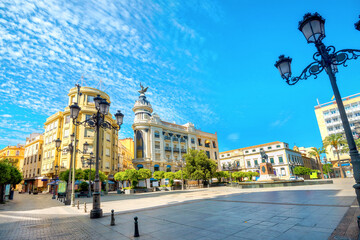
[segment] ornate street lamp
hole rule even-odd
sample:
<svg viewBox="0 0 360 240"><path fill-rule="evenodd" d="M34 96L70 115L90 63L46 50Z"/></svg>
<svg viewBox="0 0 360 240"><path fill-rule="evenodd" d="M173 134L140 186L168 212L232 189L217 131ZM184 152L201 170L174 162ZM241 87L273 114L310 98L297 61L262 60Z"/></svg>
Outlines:
<svg viewBox="0 0 360 240"><path fill-rule="evenodd" d="M117 126L113 126L112 123L106 121L105 116L109 114L110 103L109 103L99 95L94 98L95 108L97 109L97 113L93 115L89 118L82 122L77 122L77 117L81 109L77 112L78 108L75 106L70 106L70 110L74 111L70 115L74 116L73 120L73 124L76 126L82 125L90 127L95 128L96 132L96 160L95 167L96 171L94 183L93 204L93 208L90 213L90 218L101 218L103 213L100 207L100 190L99 169L99 165L100 161L99 154L100 150L99 149L100 145L99 144L99 136L100 128L107 129L111 129L120 130L123 120L124 115L119 111L115 114Z"/></svg>
<svg viewBox="0 0 360 240"><path fill-rule="evenodd" d="M184 158L180 159L177 163L178 167L179 165L181 169L181 182L182 182L181 186L181 190L184 190L184 186L183 171L183 166L186 166L186 161L185 163Z"/></svg>
<svg viewBox="0 0 360 240"><path fill-rule="evenodd" d="M89 172L89 178L88 176L89 182L88 193L88 197L91 197L92 193L91 195L91 165L95 164L94 163L94 159L92 151L90 154L90 158L86 159L84 158L86 157L82 156L81 159L83 167L84 169L87 165L87 167L90 167Z"/></svg>
<svg viewBox="0 0 360 240"><path fill-rule="evenodd" d="M356 28L359 32L360 30L360 20L359 21L355 23L355 30ZM360 16L358 17L360 18Z"/></svg>
<svg viewBox="0 0 360 240"><path fill-rule="evenodd" d="M56 187L57 183L56 185L57 177L57 172L59 167L57 164L55 167L55 177L54 175L55 180L54 183L55 181L53 191L53 195L52 199L56 199Z"/></svg>
<svg viewBox="0 0 360 240"><path fill-rule="evenodd" d="M71 180L72 174L72 169L73 153L80 152L78 153L86 154L87 149L88 145L87 142L84 143L84 150L82 151L78 149L74 149L74 147L73 143L75 139L75 135L73 133L70 137L70 142L67 148L61 149L60 150L61 142L62 142L59 138L55 141L55 145L58 152L62 151L67 153L70 152L70 162L68 178L65 205L70 205L72 201L73 203L74 201L74 190L75 190L74 186L75 180L74 181L75 173L73 173L73 180ZM86 143L87 144L87 148L86 145Z"/></svg>
<svg viewBox="0 0 360 240"><path fill-rule="evenodd" d="M360 156L357 150L349 123L338 87L336 82L335 73L337 70L337 66L342 65L346 67L346 63L348 60L357 59L360 55L360 50L354 49L345 49L337 51L334 46L325 46L322 41L325 37L325 30L324 26L325 20L317 13L314 14L306 13L302 21L299 22L299 29L305 37L308 43L314 43L317 51L313 56L314 61L307 66L298 77L291 77L291 66L290 68L291 58L286 58L282 54L274 66L280 71L281 77L285 80L287 84L292 85L296 84L300 80L305 80L311 76L317 77L318 74L325 70L329 77L343 125L350 152L351 162L353 166L354 177L356 182L354 186L357 196L358 201L360 204ZM354 25L358 31L360 26L360 21Z"/></svg>

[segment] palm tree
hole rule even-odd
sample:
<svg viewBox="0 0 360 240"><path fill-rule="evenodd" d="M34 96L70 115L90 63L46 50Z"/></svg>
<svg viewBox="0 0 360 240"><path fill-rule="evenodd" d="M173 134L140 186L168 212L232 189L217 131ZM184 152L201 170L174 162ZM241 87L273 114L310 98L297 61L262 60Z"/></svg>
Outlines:
<svg viewBox="0 0 360 240"><path fill-rule="evenodd" d="M342 146L346 146L347 143L342 134L338 133L337 134L333 134L328 136L323 140L323 144L325 148L329 146L336 150L335 151L338 157L338 165L340 168L340 172L341 178L344 178L344 175L340 161L340 158L339 153L341 152L345 152L345 149L342 148Z"/></svg>
<svg viewBox="0 0 360 240"><path fill-rule="evenodd" d="M319 168L321 172L321 178L324 179L324 175L322 165L320 160L320 156L322 153L326 153L326 149L323 147L320 148L312 147L312 149L313 150L309 151L310 156L316 157L315 158L317 161Z"/></svg>

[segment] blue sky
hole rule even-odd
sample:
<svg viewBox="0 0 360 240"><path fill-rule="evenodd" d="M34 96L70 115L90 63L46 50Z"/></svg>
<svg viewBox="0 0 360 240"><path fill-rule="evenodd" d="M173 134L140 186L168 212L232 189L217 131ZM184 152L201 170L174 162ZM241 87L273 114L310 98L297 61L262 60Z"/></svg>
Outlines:
<svg viewBox="0 0 360 240"><path fill-rule="evenodd" d="M221 151L279 140L305 147L321 145L321 139L314 112L317 97L321 103L329 101L333 95L327 75L323 73L316 79L311 78L294 86L286 85L273 65L281 53L293 57L293 74L297 75L311 62L315 47L307 43L298 28L298 23L306 12L319 12L326 20L326 33L325 44L334 45L337 49L350 48L360 48L360 32L353 29L360 13L360 4L359 0L285 1L241 1L237 0L217 1L198 0L184 1L71 1L49 0L43 1L5 0L0 2L0 92L3 99L0 103L0 147L25 142L25 138L32 132L43 132L43 124L47 117L66 106L68 90L84 78L83 85L99 88L99 80L103 81L103 90L109 94L112 100L111 112L121 108L125 115L124 123L119 137L132 137L133 113L131 109L138 96L139 81L149 87L147 96L157 114L164 120L181 124L192 122L203 131L217 132ZM360 60L349 62L348 67L339 67L338 84L343 97L360 92Z"/></svg>

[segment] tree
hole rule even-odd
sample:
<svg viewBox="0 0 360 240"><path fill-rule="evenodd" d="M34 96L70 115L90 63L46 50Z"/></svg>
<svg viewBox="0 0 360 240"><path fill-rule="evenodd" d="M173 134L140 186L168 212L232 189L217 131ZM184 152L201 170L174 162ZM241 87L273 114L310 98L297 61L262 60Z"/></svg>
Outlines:
<svg viewBox="0 0 360 240"><path fill-rule="evenodd" d="M165 172L163 171L155 171L153 174L153 178L158 179L156 180L160 180L164 178L164 176Z"/></svg>
<svg viewBox="0 0 360 240"><path fill-rule="evenodd" d="M337 154L338 160L338 165L340 169L340 174L341 178L344 178L344 175L342 167L340 161L340 156L339 154L343 152L346 152L346 146L343 150L342 147L347 145L347 143L342 134L338 133L336 134L332 134L328 136L323 140L323 144L325 148L329 146L333 148L335 153Z"/></svg>
<svg viewBox="0 0 360 240"><path fill-rule="evenodd" d="M298 166L294 168L294 174L297 175L310 175L312 170L312 169L306 167Z"/></svg>
<svg viewBox="0 0 360 240"><path fill-rule="evenodd" d="M134 169L128 169L125 171L125 175L126 181L127 179L130 183L131 187L135 188L136 187L138 182L139 176L138 170Z"/></svg>
<svg viewBox="0 0 360 240"><path fill-rule="evenodd" d="M84 178L84 174L82 170L82 169L76 169L75 172L75 180L77 180L86 179ZM65 171L60 173L59 175L59 179L64 181L68 182L69 173L69 169Z"/></svg>
<svg viewBox="0 0 360 240"><path fill-rule="evenodd" d="M196 150L190 150L190 152L186 154L183 155L186 161L186 166L185 168L188 175L191 179L200 181L201 180L206 181L214 176L217 167L216 162L208 158L205 152L201 150L200 151Z"/></svg>
<svg viewBox="0 0 360 240"><path fill-rule="evenodd" d="M145 184L147 188L147 183L146 179L151 178L152 174L150 169L145 169L143 168L138 170L139 178L140 179L145 179Z"/></svg>
<svg viewBox="0 0 360 240"><path fill-rule="evenodd" d="M229 173L226 171L219 171L217 172L213 175L217 178L218 182L221 182L222 177L223 178L227 178L229 177Z"/></svg>
<svg viewBox="0 0 360 240"><path fill-rule="evenodd" d="M319 168L321 172L321 178L324 179L324 175L322 165L320 159L321 154L326 153L326 149L323 147L320 148L312 147L312 149L313 150L309 151L310 156L316 157L315 158L317 161Z"/></svg>
<svg viewBox="0 0 360 240"><path fill-rule="evenodd" d="M10 172L11 178L9 182L8 180L8 183L13 185L14 188L15 186L15 185L20 183L21 182L23 178L21 173L16 167L12 166L10 168Z"/></svg>
<svg viewBox="0 0 360 240"><path fill-rule="evenodd" d="M5 184L9 182L11 179L11 171L10 167L7 163L3 162L0 162L0 203L5 203Z"/></svg>
<svg viewBox="0 0 360 240"><path fill-rule="evenodd" d="M164 177L165 179L169 179L171 187L172 185L173 187L173 183L175 178L175 174L172 172L166 172L165 174L164 172Z"/></svg>
<svg viewBox="0 0 360 240"><path fill-rule="evenodd" d="M178 170L180 171L175 172L175 179L183 179L181 178L186 179L188 178L188 177L186 172L182 170Z"/></svg>
<svg viewBox="0 0 360 240"><path fill-rule="evenodd" d="M89 184L86 182L81 182L79 186L80 191L88 191Z"/></svg>
<svg viewBox="0 0 360 240"><path fill-rule="evenodd" d="M329 163L322 165L324 173L328 175L330 178L330 173L333 172L333 168L332 170L333 165Z"/></svg>

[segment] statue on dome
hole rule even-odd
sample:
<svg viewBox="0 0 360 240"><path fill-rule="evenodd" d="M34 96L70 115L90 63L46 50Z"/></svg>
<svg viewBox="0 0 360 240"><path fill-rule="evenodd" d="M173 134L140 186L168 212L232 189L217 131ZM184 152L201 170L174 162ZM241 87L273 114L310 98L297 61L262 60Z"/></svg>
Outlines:
<svg viewBox="0 0 360 240"><path fill-rule="evenodd" d="M148 87L144 88L140 82L140 84L141 90L139 91L137 91L141 94L145 94L146 90L147 92Z"/></svg>

